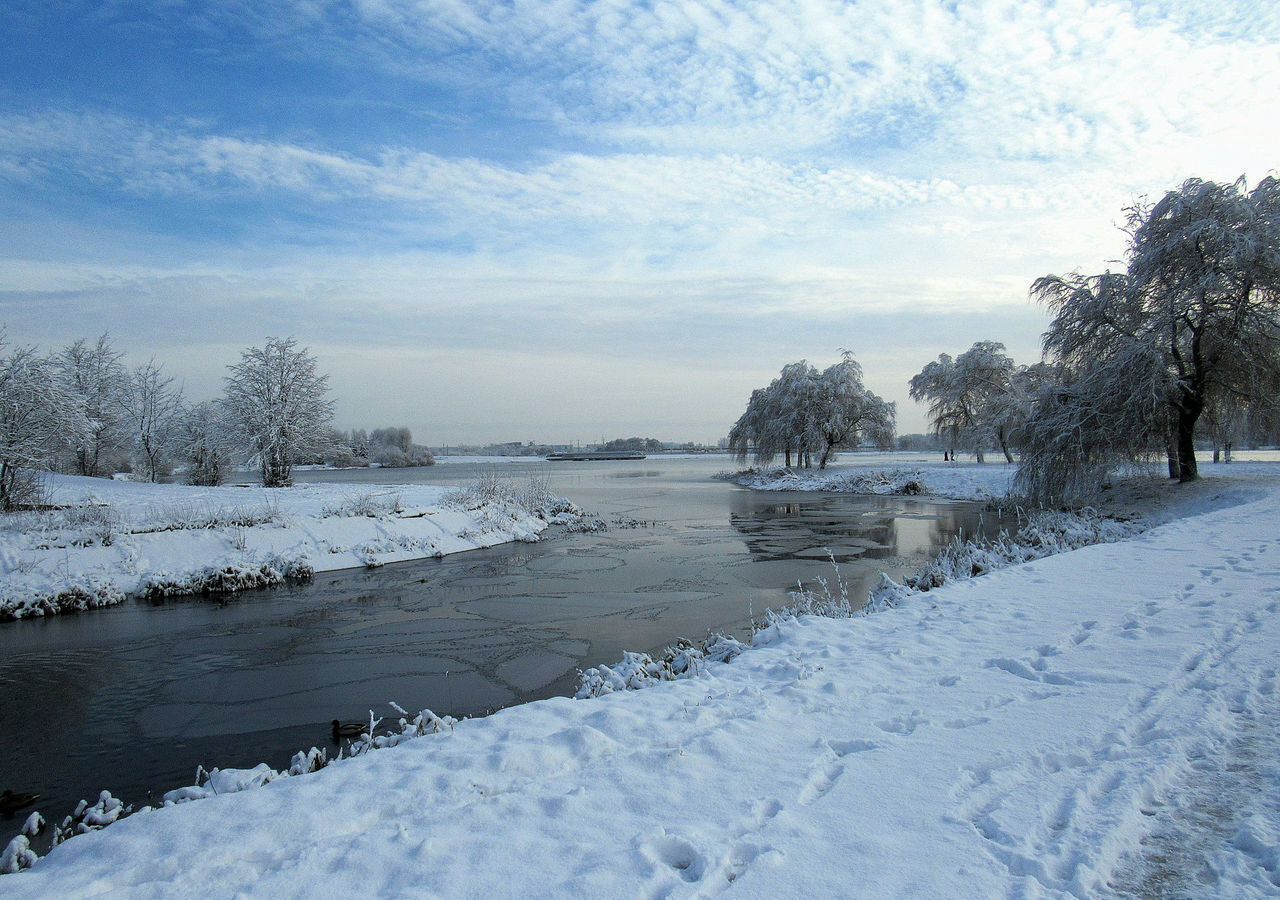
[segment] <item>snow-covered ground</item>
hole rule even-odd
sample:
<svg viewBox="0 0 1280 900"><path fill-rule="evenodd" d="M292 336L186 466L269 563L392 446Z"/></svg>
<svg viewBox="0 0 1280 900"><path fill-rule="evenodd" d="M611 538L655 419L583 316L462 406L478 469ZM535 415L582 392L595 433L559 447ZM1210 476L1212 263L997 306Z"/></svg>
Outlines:
<svg viewBox="0 0 1280 900"><path fill-rule="evenodd" d="M48 477L50 502L65 509L7 516L0 523L0 616L14 617L52 611L50 599L78 588L86 595L109 600L149 590L171 590L194 583L212 571L252 580L265 567L278 574L300 564L318 571L373 565L469 550L514 540L535 540L548 523L533 502L446 503L454 488L424 485L308 484L281 490L239 486L203 487L147 484L55 475Z"/></svg>
<svg viewBox="0 0 1280 900"><path fill-rule="evenodd" d="M762 631L756 648L687 680L580 701L559 698L524 705L395 747L251 790L141 814L67 842L30 870L0 881L5 896L261 896L706 897L934 897L1163 895L1264 897L1280 892L1280 777L1276 763L1280 629L1280 466L1255 464L1208 470L1205 482L1185 487L1147 480L1126 492L1126 502L1153 502L1165 523L1127 541L1092 546L946 586L892 609L856 619L801 618Z"/></svg>
<svg viewBox="0 0 1280 900"><path fill-rule="evenodd" d="M1001 464L946 463L931 461L909 462L884 453L885 460L855 458L849 462L832 466L826 470L773 468L738 473L728 479L743 486L766 491L820 491L871 494L919 494L956 499L985 499L1007 495L1017 466Z"/></svg>
<svg viewBox="0 0 1280 900"><path fill-rule="evenodd" d="M725 477L735 483L758 490L773 491L804 491L879 494L917 493L951 499L983 499L1000 498L1007 496L1018 466L992 461L999 454L988 454L988 462L979 464L967 456L956 462L942 462L935 453L903 452L860 452L843 454L826 470L773 467L743 471ZM1237 451L1234 463L1213 465L1209 454L1198 454L1202 473L1211 476L1240 476L1247 473L1249 464L1259 462L1280 462L1280 450ZM1143 480L1163 481L1163 472L1154 466Z"/></svg>

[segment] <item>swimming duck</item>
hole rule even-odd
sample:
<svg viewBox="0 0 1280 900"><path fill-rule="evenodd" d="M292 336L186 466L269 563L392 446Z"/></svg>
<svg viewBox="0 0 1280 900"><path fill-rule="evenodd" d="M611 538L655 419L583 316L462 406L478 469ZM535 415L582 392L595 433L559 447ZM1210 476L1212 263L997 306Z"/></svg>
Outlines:
<svg viewBox="0 0 1280 900"><path fill-rule="evenodd" d="M41 795L34 793L14 793L6 788L0 795L0 813L8 815L33 804Z"/></svg>
<svg viewBox="0 0 1280 900"><path fill-rule="evenodd" d="M342 723L336 719L332 721L332 734L335 741L339 740L343 737L355 737L361 735L367 729L367 723Z"/></svg>

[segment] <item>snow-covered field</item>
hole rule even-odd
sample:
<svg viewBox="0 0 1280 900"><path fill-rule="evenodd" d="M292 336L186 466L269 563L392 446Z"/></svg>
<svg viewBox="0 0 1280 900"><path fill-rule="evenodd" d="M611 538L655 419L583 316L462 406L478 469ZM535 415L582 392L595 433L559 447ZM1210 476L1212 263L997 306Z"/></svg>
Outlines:
<svg viewBox="0 0 1280 900"><path fill-rule="evenodd" d="M446 502L457 489L429 485L311 484L284 489L232 486L201 488L182 485L160 485L54 475L48 479L50 502L65 509L7 516L0 523L0 618L45 614L56 610L55 597L80 596L110 602L135 593L177 591L215 579L222 586L261 584L263 576L287 575L304 565L318 571L373 565L469 550L514 540L535 540L548 521L536 502ZM523 489L513 481L513 495Z"/></svg>
<svg viewBox="0 0 1280 900"><path fill-rule="evenodd" d="M762 631L755 648L696 677L591 700L552 699L517 707L305 776L132 817L66 843L32 869L0 881L6 896L263 896L706 897L930 897L1166 895L1264 897L1280 892L1280 692L1276 691L1280 634L1280 466L1256 464L1208 469L1203 483L1185 487L1148 481L1127 492L1126 502L1149 502L1167 522L1127 541L1092 546L946 586L892 609L855 619L800 618Z"/></svg>

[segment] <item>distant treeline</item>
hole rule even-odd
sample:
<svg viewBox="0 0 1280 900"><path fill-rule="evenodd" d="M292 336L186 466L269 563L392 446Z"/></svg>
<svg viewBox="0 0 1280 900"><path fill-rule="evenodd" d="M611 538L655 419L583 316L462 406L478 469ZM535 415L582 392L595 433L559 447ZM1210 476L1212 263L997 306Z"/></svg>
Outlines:
<svg viewBox="0 0 1280 900"><path fill-rule="evenodd" d="M338 467L354 467L375 465L390 468L434 465L435 459L427 447L414 443L410 429L406 427L383 427L367 431L363 429L337 430L333 432L331 446L315 461Z"/></svg>

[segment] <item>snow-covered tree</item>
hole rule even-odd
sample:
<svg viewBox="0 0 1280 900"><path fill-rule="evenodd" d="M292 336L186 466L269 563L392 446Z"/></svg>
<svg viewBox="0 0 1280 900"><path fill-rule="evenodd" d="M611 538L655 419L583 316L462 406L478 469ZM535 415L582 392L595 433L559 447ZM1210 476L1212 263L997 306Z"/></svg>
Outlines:
<svg viewBox="0 0 1280 900"><path fill-rule="evenodd" d="M1061 367L1035 393L1028 418L1020 430L1021 459L1015 482L1020 492L1043 503L1069 502L1093 494L1116 466L1138 461L1161 449L1169 431L1161 377L1162 356L1155 345L1135 342L1127 346L1123 354L1109 359Z"/></svg>
<svg viewBox="0 0 1280 900"><path fill-rule="evenodd" d="M1130 433L1103 435L1105 446L1140 450L1142 456L1167 451L1172 476L1188 482L1199 477L1194 445L1195 428L1207 404L1217 395L1254 403L1263 385L1272 391L1280 380L1280 182L1271 176L1249 191L1243 178L1230 185L1191 179L1153 205L1138 204L1128 214L1131 239L1126 272L1093 276L1047 276L1036 281L1031 293L1051 308L1055 316L1045 338L1045 353L1060 362L1078 383L1103 385L1090 401L1101 416L1107 403L1143 417L1123 419L1105 415L1111 426L1128 429Z"/></svg>
<svg viewBox="0 0 1280 900"><path fill-rule="evenodd" d="M962 442L971 445L979 462L984 461L983 450L992 444L999 445L1007 462L1013 462L1012 447L1016 430L1027 412L1026 380L1024 373L1005 353L1005 345L992 341L980 341L955 359L944 353L926 366L910 381L910 394L916 401L928 401L931 423L937 434L950 438L952 451Z"/></svg>
<svg viewBox="0 0 1280 900"><path fill-rule="evenodd" d="M730 431L728 446L742 462L751 454L757 464L766 464L780 454L789 468L794 458L797 465L811 468L813 451L820 451L819 467L824 469L837 447L855 445L864 438L870 437L880 443L892 443L894 407L866 389L862 382L862 369L850 354L845 351L840 362L821 372L804 360L784 366L778 377L765 388L754 391L743 414Z"/></svg>
<svg viewBox="0 0 1280 900"><path fill-rule="evenodd" d="M264 348L246 348L239 363L229 367L224 403L230 421L239 434L243 448L258 459L263 485L271 487L290 485L292 468L299 455L323 453L330 435L329 426L332 415L332 403L328 398L328 377L317 372L317 361L306 348L299 348L295 339L269 338Z"/></svg>
<svg viewBox="0 0 1280 900"><path fill-rule="evenodd" d="M123 422L129 430L135 453L148 480L156 483L164 460L170 453L177 436L177 427L182 407L182 391L173 386L174 378L164 375L161 368L152 360L130 372L120 393L119 400Z"/></svg>
<svg viewBox="0 0 1280 900"><path fill-rule="evenodd" d="M1064 390L1041 393L1026 432L1027 451L1018 478L1022 488L1040 499L1056 499L1093 490L1115 464L1168 456L1170 476L1188 482L1198 477L1194 439L1203 412L1217 403L1262 409L1280 386L1280 180L1267 177L1249 192L1243 179L1229 185L1191 179L1153 205L1138 204L1129 213L1130 244L1126 272L1090 276L1047 276L1034 283L1031 293L1055 314L1044 341L1046 355L1061 368Z"/></svg>
<svg viewBox="0 0 1280 900"><path fill-rule="evenodd" d="M123 354L112 346L109 336L103 333L93 344L82 338L63 349L57 358L64 386L77 396L88 427L74 448L74 469L81 475L94 476L111 473L101 470L109 455L128 446L128 433L124 426L120 400L125 390L128 378L121 361Z"/></svg>
<svg viewBox="0 0 1280 900"><path fill-rule="evenodd" d="M20 473L51 469L59 454L67 448L81 445L88 427L78 397L68 390L59 377L56 364L30 347L16 347L7 353L4 335L0 331L0 508L10 512L19 501Z"/></svg>
<svg viewBox="0 0 1280 900"><path fill-rule="evenodd" d="M231 465L231 456L234 440L231 427L227 424L225 411L219 404L207 401L183 409L176 424L176 449L186 466L186 479L189 484L205 486L219 485L224 481Z"/></svg>
<svg viewBox="0 0 1280 900"><path fill-rule="evenodd" d="M1170 381L1169 401L1175 423L1180 480L1189 481L1198 477L1194 448L1195 426L1211 395L1221 392L1246 397L1261 375L1273 383L1277 378L1277 348L1280 344L1280 178L1265 178L1250 192L1243 177L1230 185L1191 179L1149 208L1138 207L1130 215L1133 238L1129 264L1130 285L1144 313L1164 331Z"/></svg>
<svg viewBox="0 0 1280 900"><path fill-rule="evenodd" d="M806 457L819 442L814 414L817 371L804 360L784 366L778 378L765 388L754 391L748 403L747 409L730 431L729 447L743 462L750 453L758 464L766 464L779 455L783 455L786 466L791 467L793 456L802 465Z"/></svg>
<svg viewBox="0 0 1280 900"><path fill-rule="evenodd" d="M879 397L865 387L862 380L862 369L850 352L844 351L840 362L823 371L816 380L814 419L822 448L818 468L825 469L837 447L856 446L864 437L874 440L878 446L892 446L895 423L895 405Z"/></svg>

